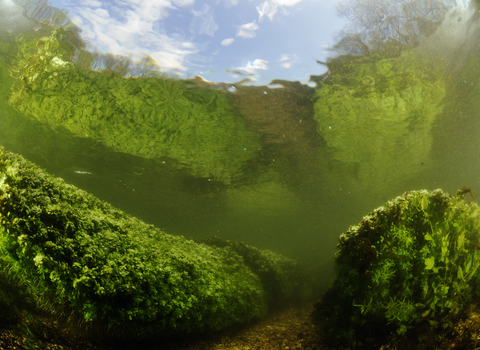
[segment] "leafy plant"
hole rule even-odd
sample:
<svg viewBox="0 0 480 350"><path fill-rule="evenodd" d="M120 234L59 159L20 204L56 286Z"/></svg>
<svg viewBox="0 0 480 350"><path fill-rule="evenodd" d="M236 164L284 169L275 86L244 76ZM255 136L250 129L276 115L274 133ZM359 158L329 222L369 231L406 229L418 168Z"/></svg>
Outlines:
<svg viewBox="0 0 480 350"><path fill-rule="evenodd" d="M268 250L264 250L253 247L241 242L226 240L216 236L201 242L209 245L219 247L237 254L242 257L245 263L255 274L259 276L269 305L272 309L294 303L308 300L308 296L312 292L306 284L307 278L306 273L295 260L287 258L281 255L272 252Z"/></svg>
<svg viewBox="0 0 480 350"><path fill-rule="evenodd" d="M325 330L330 341L347 343L355 340L365 339L365 334L387 335L391 338L395 335L404 336L409 329L420 326L433 330L437 329L450 330L469 304L477 297L480 261L479 231L480 227L480 208L474 203L468 203L463 200L466 191L461 191L453 198L439 190L431 191L411 191L388 202L365 217L359 225L351 226L348 231L340 236L336 258L339 270L338 276L322 301L316 305L317 320L323 320Z"/></svg>
<svg viewBox="0 0 480 350"><path fill-rule="evenodd" d="M22 293L31 297L36 304L53 313L72 308L82 316L86 322L96 321L111 326L127 327L130 332L138 334L163 331L196 332L215 330L263 316L273 295L272 290L264 290L267 276L275 285L283 288L281 297L289 297L295 282L288 281L296 267L296 262L269 252L252 250L254 259L242 255L242 249L232 249L233 243L220 247L198 244L181 237L169 235L122 212L86 192L49 175L21 157L0 149L0 260L1 274L11 282L22 286Z"/></svg>

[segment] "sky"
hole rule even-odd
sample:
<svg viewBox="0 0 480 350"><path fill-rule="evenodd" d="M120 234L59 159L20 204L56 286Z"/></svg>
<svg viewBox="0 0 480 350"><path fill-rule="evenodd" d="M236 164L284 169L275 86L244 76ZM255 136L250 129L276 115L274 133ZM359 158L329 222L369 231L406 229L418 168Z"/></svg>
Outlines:
<svg viewBox="0 0 480 350"><path fill-rule="evenodd" d="M137 62L149 55L163 71L184 78L191 78L198 75L209 81L233 83L248 79L250 84L260 85L269 84L274 78L307 83L311 75L318 75L326 72L326 67L319 64L315 60L324 61L329 54L328 49L334 44L335 36L345 25L345 20L336 15L336 1L327 0L120 0L51 0L50 5L67 10L70 18L82 31L82 38L87 42L89 49L128 57Z"/></svg>

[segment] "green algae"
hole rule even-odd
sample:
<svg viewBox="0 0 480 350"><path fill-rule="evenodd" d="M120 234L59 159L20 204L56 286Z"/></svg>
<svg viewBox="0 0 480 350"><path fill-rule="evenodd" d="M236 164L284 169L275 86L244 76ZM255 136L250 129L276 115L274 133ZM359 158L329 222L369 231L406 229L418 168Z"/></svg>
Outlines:
<svg viewBox="0 0 480 350"><path fill-rule="evenodd" d="M19 53L13 73L16 80L8 101L13 108L56 129L65 128L78 137L90 137L117 151L147 158L159 159L165 157L172 159L178 168L185 168L193 175L227 183L242 175L245 162L257 156L260 146L259 135L247 130L245 123L230 105L228 98L219 90L198 88L192 81L172 79L162 76L143 78L124 78L111 72L100 73L81 68L69 59L75 51L74 47L67 43L67 33L61 30L54 30L51 35L38 38L21 38L17 40Z"/></svg>
<svg viewBox="0 0 480 350"><path fill-rule="evenodd" d="M431 130L437 117L442 113L443 108L441 103L445 96L446 86L442 61L427 57L416 50L404 50L398 57L386 57L380 53L361 57L351 56L340 57L328 64L331 74L322 81L315 95L315 119L318 124L317 129L326 141L332 162L340 169L347 168L356 183L379 192L387 190L380 185L387 179L402 179L410 177L423 170L423 166L429 164L433 140Z"/></svg>

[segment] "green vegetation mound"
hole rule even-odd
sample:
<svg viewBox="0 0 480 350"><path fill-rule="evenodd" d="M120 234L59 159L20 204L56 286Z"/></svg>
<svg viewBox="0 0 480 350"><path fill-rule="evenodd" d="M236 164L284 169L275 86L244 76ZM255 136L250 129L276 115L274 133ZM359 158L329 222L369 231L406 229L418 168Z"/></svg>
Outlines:
<svg viewBox="0 0 480 350"><path fill-rule="evenodd" d="M290 304L305 301L309 299L312 292L311 288L306 283L307 279L313 286L313 281L311 276L307 277L306 272L300 268L296 261L274 253L270 251L256 248L245 244L246 243L227 240L215 236L202 242L206 244L230 250L242 257L246 265L259 276L270 308L276 308Z"/></svg>
<svg viewBox="0 0 480 350"><path fill-rule="evenodd" d="M260 147L259 135L246 129L244 120L238 116L225 95L221 91L197 88L192 81L168 79L164 77L129 79L110 73L103 74L81 68L71 61L70 57L76 48L66 42L68 34L61 30L54 30L51 35L33 39L19 38L18 43L18 59L12 74L17 80L9 97L9 103L13 108L55 128L64 127L77 136L92 138L117 151L147 158L170 157L178 167L187 169L192 175L229 183L232 179L243 174L245 162L257 156L257 151Z"/></svg>
<svg viewBox="0 0 480 350"><path fill-rule="evenodd" d="M351 226L347 232L339 237L337 254L338 276L320 303L316 304L316 317L323 325L326 336L333 343L351 344L355 341L357 345L368 337L380 337L387 335L390 339L403 336L412 328L432 331L437 330L444 334L451 330L455 321L461 317L471 302L477 298L480 260L480 209L476 203L467 203L462 199L468 190L459 191L456 197L451 197L439 190L430 192L423 190L406 193L388 202L368 215L356 226Z"/></svg>
<svg viewBox="0 0 480 350"><path fill-rule="evenodd" d="M171 236L124 213L90 194L49 175L21 157L0 149L0 257L1 277L23 286L38 304L53 313L62 311L65 307L75 309L87 321L97 321L110 326L120 325L138 334L162 331L194 332L216 330L263 316L267 310L267 304L271 302L272 292L264 290L264 277L260 266L252 268L242 255L227 246L217 247L195 243L182 237ZM258 250L256 254L268 258L269 275L290 293L293 288L285 278L293 277L290 272L298 269L295 262L272 253Z"/></svg>

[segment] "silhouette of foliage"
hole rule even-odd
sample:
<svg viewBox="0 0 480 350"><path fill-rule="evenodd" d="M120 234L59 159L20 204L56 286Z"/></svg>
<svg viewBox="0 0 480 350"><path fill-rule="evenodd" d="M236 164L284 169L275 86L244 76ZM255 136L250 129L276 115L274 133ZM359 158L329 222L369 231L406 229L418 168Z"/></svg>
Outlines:
<svg viewBox="0 0 480 350"><path fill-rule="evenodd" d="M402 45L416 46L419 35L428 35L434 32L436 28L444 19L446 12L456 4L454 0L421 0L417 1L407 0L343 0L337 6L338 14L346 18L350 21L344 29L339 33L336 44L332 50L338 54L348 54L363 55L384 47L383 44L390 42L396 43L399 49Z"/></svg>

